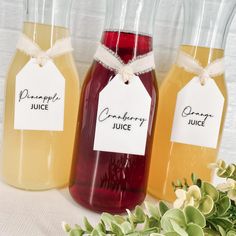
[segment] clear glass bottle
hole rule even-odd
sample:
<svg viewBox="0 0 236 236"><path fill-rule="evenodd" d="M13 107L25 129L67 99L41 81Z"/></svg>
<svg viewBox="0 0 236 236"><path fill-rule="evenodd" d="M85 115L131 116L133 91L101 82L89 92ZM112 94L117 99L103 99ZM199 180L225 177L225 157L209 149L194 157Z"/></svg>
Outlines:
<svg viewBox="0 0 236 236"><path fill-rule="evenodd" d="M140 75L140 79L151 97L152 102L150 114L150 124L148 130L148 134L145 155L134 155L123 153L96 151L93 150L99 93L115 75L113 71L108 70L99 63L94 61L83 84L80 107L79 123L74 150L74 158L70 186L70 193L76 201L86 207L96 211L119 212L124 212L126 208L132 208L143 201L146 195L147 180L148 174L153 135L153 121L155 117L157 102L157 84L154 70ZM104 45L114 52L126 63L138 56L146 54L152 50L152 40L154 17L157 1L153 0L146 1L142 0L135 0L131 1L123 0L108 0L106 13L105 28L101 41Z"/></svg>
<svg viewBox="0 0 236 236"><path fill-rule="evenodd" d="M176 103L177 94L195 75L188 72L174 64L160 88L160 97L154 141L149 182L149 192L159 199L163 199L171 202L175 197L172 183L179 179L185 178L189 181L192 173L197 174L202 180L211 181L212 177L212 171L208 166L216 160L219 149L224 123L227 105L227 90L225 80L223 75L213 78L218 87L225 99L223 114L217 148L209 148L202 146L189 145L181 143L171 142L171 135ZM227 33L235 10L236 0L184 0L185 22L183 40L180 49L188 54L198 61L205 67L216 59L224 57L224 50Z"/></svg>
<svg viewBox="0 0 236 236"><path fill-rule="evenodd" d="M18 130L14 129L15 83L16 85L16 76L31 58L19 50L17 50L8 73L6 83L5 111L4 120L3 149L3 177L7 184L23 189L30 190L43 190L58 187L66 186L68 183L71 164L72 159L73 145L75 133L79 99L79 83L78 76L74 60L71 53L67 53L54 59L53 61L65 79L64 131L58 131ZM23 33L27 36L34 42L38 44L41 49L47 50L53 46L56 41L71 36L68 28L69 24L71 4L71 0L25 0L25 16L23 29Z"/></svg>

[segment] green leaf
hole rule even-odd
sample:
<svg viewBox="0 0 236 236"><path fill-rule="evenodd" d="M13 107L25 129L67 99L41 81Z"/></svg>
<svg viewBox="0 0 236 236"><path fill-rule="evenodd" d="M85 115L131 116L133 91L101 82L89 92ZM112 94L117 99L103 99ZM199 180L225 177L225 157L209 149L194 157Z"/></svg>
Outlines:
<svg viewBox="0 0 236 236"><path fill-rule="evenodd" d="M184 210L186 218L188 224L190 223L194 223L198 225L202 228L204 228L206 225L206 221L204 216L199 210L192 206L188 206L184 208Z"/></svg>
<svg viewBox="0 0 236 236"><path fill-rule="evenodd" d="M137 222L136 217L129 209L126 210L128 215L127 217L127 221L128 220L134 228L136 225L136 220Z"/></svg>
<svg viewBox="0 0 236 236"><path fill-rule="evenodd" d="M148 220L149 229L150 228L154 228L152 227L160 228L160 218L158 221L156 218L152 217L148 218L147 216Z"/></svg>
<svg viewBox="0 0 236 236"><path fill-rule="evenodd" d="M202 187L205 194L210 196L213 200L214 202L218 201L219 197L219 193L217 189L211 184L207 182L203 182L203 186Z"/></svg>
<svg viewBox="0 0 236 236"><path fill-rule="evenodd" d="M183 236L175 232L168 232L163 235L168 236Z"/></svg>
<svg viewBox="0 0 236 236"><path fill-rule="evenodd" d="M91 236L105 236L106 234L102 232L98 231L100 230L94 229L91 234Z"/></svg>
<svg viewBox="0 0 236 236"><path fill-rule="evenodd" d="M201 190L197 185L193 185L189 187L187 194L192 197L193 197L195 201L199 201L200 200L202 196Z"/></svg>
<svg viewBox="0 0 236 236"><path fill-rule="evenodd" d="M75 224L75 228L78 229L82 230L82 228L77 224Z"/></svg>
<svg viewBox="0 0 236 236"><path fill-rule="evenodd" d="M150 236L166 236L163 234L155 233L151 233L153 234L150 234Z"/></svg>
<svg viewBox="0 0 236 236"><path fill-rule="evenodd" d="M144 222L145 220L145 214L143 210L140 206L136 206L134 211L134 215L135 215L137 220L139 221L137 222Z"/></svg>
<svg viewBox="0 0 236 236"><path fill-rule="evenodd" d="M143 226L144 224L143 229L145 230L150 228L150 219L147 215L145 219Z"/></svg>
<svg viewBox="0 0 236 236"><path fill-rule="evenodd" d="M69 233L71 230L71 229L70 225L64 222L62 222L62 227L65 232Z"/></svg>
<svg viewBox="0 0 236 236"><path fill-rule="evenodd" d="M120 226L121 229L124 235L131 233L133 230L133 229L132 225L128 222L123 222Z"/></svg>
<svg viewBox="0 0 236 236"><path fill-rule="evenodd" d="M124 234L120 225L119 225L115 222L111 222L111 229L113 233L117 236L123 236Z"/></svg>
<svg viewBox="0 0 236 236"><path fill-rule="evenodd" d="M188 234L188 236L204 236L204 234L203 229L199 226L195 224L192 224L192 223L188 225L186 230Z"/></svg>
<svg viewBox="0 0 236 236"><path fill-rule="evenodd" d="M199 205L198 209L205 215L209 214L211 212L214 207L214 202L212 198L208 195L204 197L203 197L200 202Z"/></svg>
<svg viewBox="0 0 236 236"><path fill-rule="evenodd" d="M212 222L217 225L222 227L223 229L228 230L232 228L233 224L229 219L221 217L219 217L211 219L211 223Z"/></svg>
<svg viewBox="0 0 236 236"><path fill-rule="evenodd" d="M160 219L160 215L158 207L151 203L146 201L145 203L144 203L147 210L151 216L158 220Z"/></svg>
<svg viewBox="0 0 236 236"><path fill-rule="evenodd" d="M182 210L178 209L170 209L164 214L161 220L161 225L165 232L173 232L174 230L172 224L173 219L180 227L185 228L186 226L186 221L185 216Z"/></svg>
<svg viewBox="0 0 236 236"><path fill-rule="evenodd" d="M74 229L69 232L69 236L82 236L84 233L84 231L79 229Z"/></svg>
<svg viewBox="0 0 236 236"><path fill-rule="evenodd" d="M207 236L222 236L222 235L215 231L211 229L206 229L208 228L204 229L204 235Z"/></svg>
<svg viewBox="0 0 236 236"><path fill-rule="evenodd" d="M159 206L160 215L163 216L169 209L169 207L162 201L160 201Z"/></svg>
<svg viewBox="0 0 236 236"><path fill-rule="evenodd" d="M221 160L218 160L217 163L220 169L225 169L226 168L226 164L225 161Z"/></svg>
<svg viewBox="0 0 236 236"><path fill-rule="evenodd" d="M93 229L92 225L91 225L86 217L84 217L83 221L85 228L86 231L90 233L94 230Z"/></svg>
<svg viewBox="0 0 236 236"><path fill-rule="evenodd" d="M231 200L236 201L236 189L233 189L228 192L228 196Z"/></svg>
<svg viewBox="0 0 236 236"><path fill-rule="evenodd" d="M122 216L120 215L115 215L114 218L115 222L118 222L116 223L121 224L127 220Z"/></svg>
<svg viewBox="0 0 236 236"><path fill-rule="evenodd" d="M115 217L108 213L104 213L101 215L101 219L103 223L104 221L104 224L110 227L111 227L111 222L115 221Z"/></svg>
<svg viewBox="0 0 236 236"><path fill-rule="evenodd" d="M208 219L212 217L214 217L215 213L217 215L216 205L214 205L214 206L210 213L205 215L204 215L206 219Z"/></svg>
<svg viewBox="0 0 236 236"><path fill-rule="evenodd" d="M226 231L220 226L218 226L219 231L221 235L222 236L226 236Z"/></svg>
<svg viewBox="0 0 236 236"><path fill-rule="evenodd" d="M193 184L196 185L197 185L198 178L196 174L192 173L191 178Z"/></svg>
<svg viewBox="0 0 236 236"><path fill-rule="evenodd" d="M175 232L182 236L188 236L188 235L184 229L175 222L175 220L171 220L170 218L170 224L171 222L174 232Z"/></svg>
<svg viewBox="0 0 236 236"><path fill-rule="evenodd" d="M127 235L130 236L143 236L143 234L141 234L138 232L134 232ZM115 236L114 233L113 235Z"/></svg>
<svg viewBox="0 0 236 236"><path fill-rule="evenodd" d="M106 229L104 224L100 222L96 227L95 229L99 232L102 233L106 233Z"/></svg>
<svg viewBox="0 0 236 236"><path fill-rule="evenodd" d="M225 178L229 177L227 175L226 169L218 169L217 173L216 173L218 177Z"/></svg>
<svg viewBox="0 0 236 236"><path fill-rule="evenodd" d="M220 216L224 215L229 209L231 205L231 201L230 201L229 197L226 196L222 198L218 201L217 206L217 214Z"/></svg>
<svg viewBox="0 0 236 236"><path fill-rule="evenodd" d="M141 233L139 230L140 236L150 236L150 234L155 233L160 233L160 230L158 228L154 227L152 228L146 229L141 231Z"/></svg>
<svg viewBox="0 0 236 236"><path fill-rule="evenodd" d="M226 167L226 172L228 177L232 176L236 169L236 167L233 165L228 165L227 169Z"/></svg>
<svg viewBox="0 0 236 236"><path fill-rule="evenodd" d="M226 236L236 236L236 231L232 231L232 230L228 232Z"/></svg>

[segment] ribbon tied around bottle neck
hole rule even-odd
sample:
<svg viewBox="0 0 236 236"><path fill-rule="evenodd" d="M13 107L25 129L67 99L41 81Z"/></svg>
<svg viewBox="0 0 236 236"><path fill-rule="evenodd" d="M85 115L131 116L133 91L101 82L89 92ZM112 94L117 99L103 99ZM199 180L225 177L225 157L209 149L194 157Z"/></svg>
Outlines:
<svg viewBox="0 0 236 236"><path fill-rule="evenodd" d="M224 74L225 70L225 67L224 58L221 58L217 59L209 64L204 68L199 61L194 58L190 55L182 51L180 51L177 60L177 66L178 66L186 71L190 73L196 74L199 78L200 83L204 86L208 80L221 75Z"/></svg>
<svg viewBox="0 0 236 236"><path fill-rule="evenodd" d="M111 50L104 45L100 44L95 54L94 59L101 64L106 68L112 71L115 71L116 74L120 74L124 82L124 83L128 83L135 75L138 75L146 73L151 71L155 68L154 55L153 51L152 51L148 53L137 57L130 61L129 63L125 64L120 57Z"/></svg>
<svg viewBox="0 0 236 236"><path fill-rule="evenodd" d="M29 56L30 56L36 59L36 63L40 66L44 66L47 62L47 61L63 55L73 51L73 48L71 42L71 38L69 37L63 38L59 40L56 41L53 46L46 51L42 50L39 45L34 42L34 41L24 34L21 34L20 38L17 44L17 49Z"/></svg>

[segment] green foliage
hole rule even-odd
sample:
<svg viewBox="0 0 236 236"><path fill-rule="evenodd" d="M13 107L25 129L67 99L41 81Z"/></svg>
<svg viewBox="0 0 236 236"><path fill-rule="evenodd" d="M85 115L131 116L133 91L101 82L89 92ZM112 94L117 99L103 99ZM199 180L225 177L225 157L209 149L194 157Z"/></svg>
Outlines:
<svg viewBox="0 0 236 236"><path fill-rule="evenodd" d="M93 227L89 222L87 218L84 218L84 227L76 225L73 229L67 224L63 224L64 231L70 236L102 236L107 235L126 236L215 236L236 236L236 165L233 164L229 165L222 161L218 161L214 166L217 170L217 175L222 178L226 179L226 183L220 185L216 187L209 183L198 179L196 175L192 174L192 185L189 185L186 180L182 181L178 180L173 185L177 198L174 204L174 208L170 208L166 203L162 201L158 204L153 204L149 202L144 203L145 206L137 206L133 212L127 209L127 215L123 216L113 215L107 213L103 213L97 226Z"/></svg>
<svg viewBox="0 0 236 236"><path fill-rule="evenodd" d="M224 178L229 178L235 180L236 180L236 166L235 164L231 164L227 165L223 160L219 160L215 165L215 166L217 170L216 172L219 177Z"/></svg>

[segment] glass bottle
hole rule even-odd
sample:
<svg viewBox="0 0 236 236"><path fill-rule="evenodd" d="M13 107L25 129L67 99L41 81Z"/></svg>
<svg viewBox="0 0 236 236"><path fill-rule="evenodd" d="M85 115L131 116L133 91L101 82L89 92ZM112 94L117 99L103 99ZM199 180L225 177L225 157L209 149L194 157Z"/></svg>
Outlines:
<svg viewBox="0 0 236 236"><path fill-rule="evenodd" d="M71 164L79 100L79 83L78 76L74 60L71 53L67 53L56 58L53 61L65 80L64 115L64 127L63 131L36 130L24 130L14 129L15 84L17 75L31 58L21 51L17 50L8 73L6 83L6 89L3 142L3 177L7 184L23 189L30 190L43 190L52 188L65 186L68 184ZM34 42L43 50L47 50L53 46L55 42L62 39L71 36L68 28L69 24L71 4L71 0L25 0L25 16L23 29L23 33Z"/></svg>
<svg viewBox="0 0 236 236"><path fill-rule="evenodd" d="M157 85L154 71L149 72L139 75L142 82L151 97L150 123L149 124L145 155L133 155L126 153L95 151L93 149L99 94L102 89L108 84L109 80L115 76L114 72L105 68L99 63L94 61L83 84L79 115L79 123L74 150L74 155L70 185L70 193L76 201L86 207L95 211L122 212L127 208L132 208L136 205L144 200L146 193L147 181L153 134L153 121L155 116L157 103ZM123 0L108 0L107 4L105 24L105 29L102 36L101 43L111 50L122 59L125 64L137 57L152 51L152 40L154 17L157 1L155 0L149 0L149 4L143 0L135 0L131 1Z"/></svg>
<svg viewBox="0 0 236 236"><path fill-rule="evenodd" d="M177 94L195 75L187 72L175 64L170 71L160 88L160 100L155 133L149 181L149 192L154 196L160 199L171 201L175 198L174 190L172 183L178 179L183 180L185 177L190 183L190 177L193 172L203 180L211 181L212 177L212 171L209 167L209 164L215 162L218 154L224 123L227 105L227 90L225 80L223 75L213 78L218 87L225 99L224 103L223 116L221 122L217 148L209 148L204 146L190 145L183 143L172 142L171 139L172 128L176 104ZM224 57L225 42L227 34L234 12L236 4L236 0L184 0L185 23L183 39L180 50L188 54L200 62L204 68L209 64L217 59Z"/></svg>

